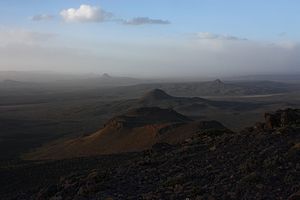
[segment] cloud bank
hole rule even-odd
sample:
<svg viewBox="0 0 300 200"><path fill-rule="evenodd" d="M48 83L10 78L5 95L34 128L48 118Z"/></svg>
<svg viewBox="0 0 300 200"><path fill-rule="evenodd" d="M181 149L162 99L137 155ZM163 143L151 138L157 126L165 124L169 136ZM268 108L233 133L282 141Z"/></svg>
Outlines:
<svg viewBox="0 0 300 200"><path fill-rule="evenodd" d="M55 17L53 15L45 14L37 14L39 15L35 15L31 17L30 16L30 20L35 21L49 21L54 19Z"/></svg>
<svg viewBox="0 0 300 200"><path fill-rule="evenodd" d="M36 44L45 42L56 37L56 34L52 33L41 32L31 31L26 29L16 28L11 28L7 29L3 28L0 28L0 45L20 44Z"/></svg>
<svg viewBox="0 0 300 200"><path fill-rule="evenodd" d="M145 40L133 43L129 41L118 40L110 42L101 40L93 41L92 47L88 41L86 44L73 41L72 45L68 47L64 42L63 36L50 33L37 32L21 29L6 29L2 28L0 31L0 70L53 70L61 72L80 72L87 73L91 72L98 73L106 72L118 75L126 73L137 76L142 76L146 74L149 76L171 77L180 76L219 76L261 73L293 73L300 72L300 44L296 42L286 41L280 41L271 43L258 41L246 40L229 39L221 34L205 34L205 37L195 38L179 38L167 40L161 38L154 41L149 41Z"/></svg>
<svg viewBox="0 0 300 200"><path fill-rule="evenodd" d="M245 38L241 38L234 36L230 35L216 34L208 32L198 32L200 33L196 33L195 36L197 39L208 40L238 40L236 41L241 40L248 40Z"/></svg>
<svg viewBox="0 0 300 200"><path fill-rule="evenodd" d="M130 19L116 18L113 13L105 11L105 10L99 7L88 5L83 4L78 8L71 8L65 9L60 12L60 16L62 17L65 22L78 22L82 23L91 22L98 23L103 22L110 21L123 24L126 25L141 25L152 24L165 25L170 24L170 21L166 20L158 19L154 19L147 17L137 17ZM36 20L40 20L44 16L38 16L37 15Z"/></svg>
<svg viewBox="0 0 300 200"><path fill-rule="evenodd" d="M158 19L153 19L146 17L137 17L129 20L125 20L123 23L123 24L128 25L137 25L152 24L156 24L165 25L170 24L170 21Z"/></svg>

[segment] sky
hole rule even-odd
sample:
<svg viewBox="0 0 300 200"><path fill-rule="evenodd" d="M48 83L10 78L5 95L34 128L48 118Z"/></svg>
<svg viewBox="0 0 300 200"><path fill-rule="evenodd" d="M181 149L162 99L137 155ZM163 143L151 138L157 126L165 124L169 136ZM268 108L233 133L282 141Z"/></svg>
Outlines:
<svg viewBox="0 0 300 200"><path fill-rule="evenodd" d="M11 0L9 1L0 1L0 70L45 71L52 71L68 73L106 73L125 76L161 77L196 76L218 76L278 73L300 73L300 0L253 0L249 1L237 0L153 0L149 1L143 0Z"/></svg>

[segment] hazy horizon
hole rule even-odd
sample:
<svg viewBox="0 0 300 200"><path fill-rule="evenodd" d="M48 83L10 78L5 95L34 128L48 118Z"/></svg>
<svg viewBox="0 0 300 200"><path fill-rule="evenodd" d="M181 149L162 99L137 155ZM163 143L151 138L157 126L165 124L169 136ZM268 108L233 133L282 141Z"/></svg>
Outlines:
<svg viewBox="0 0 300 200"><path fill-rule="evenodd" d="M100 2L95 0L65 1L54 0L42 1L31 0L25 1L14 0L1 3L0 48L0 71L51 71L60 73L83 74L91 73L98 74L107 73L117 76L148 77L222 77L261 74L287 74L300 73L300 29L296 27L300 17L299 11L300 3L292 0L288 1L279 0L262 2L257 0L249 2L237 2L233 0L224 2L203 0L199 1L193 0L184 1L172 0L144 2L131 0L121 1L104 0Z"/></svg>

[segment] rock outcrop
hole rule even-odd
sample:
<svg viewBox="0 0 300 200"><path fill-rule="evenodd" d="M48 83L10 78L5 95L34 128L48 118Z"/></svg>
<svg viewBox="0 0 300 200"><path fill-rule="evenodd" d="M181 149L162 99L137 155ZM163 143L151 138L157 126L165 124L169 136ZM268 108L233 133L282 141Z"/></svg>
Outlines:
<svg viewBox="0 0 300 200"><path fill-rule="evenodd" d="M265 113L264 118L265 116L265 124L266 128L271 129L280 127L284 127L293 124L300 123L299 119L300 117L300 110L296 109L286 109L284 110L279 110L273 113Z"/></svg>
<svg viewBox="0 0 300 200"><path fill-rule="evenodd" d="M291 195L288 199L289 200L299 200L300 198L300 189L299 191Z"/></svg>

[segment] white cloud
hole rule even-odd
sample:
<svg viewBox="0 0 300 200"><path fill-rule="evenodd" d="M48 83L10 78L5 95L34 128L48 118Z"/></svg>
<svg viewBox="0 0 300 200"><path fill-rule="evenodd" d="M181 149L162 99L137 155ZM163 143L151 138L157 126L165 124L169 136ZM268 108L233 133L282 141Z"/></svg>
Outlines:
<svg viewBox="0 0 300 200"><path fill-rule="evenodd" d="M234 36L230 35L216 34L208 32L198 32L200 33L196 33L195 36L197 39L206 40L248 40L245 38L241 38Z"/></svg>
<svg viewBox="0 0 300 200"><path fill-rule="evenodd" d="M285 41L281 41L274 43L274 46L280 47L286 49L290 49L290 50L295 48L299 45L298 44L292 41L287 41L287 40Z"/></svg>
<svg viewBox="0 0 300 200"><path fill-rule="evenodd" d="M83 4L77 9L73 8L65 9L60 12L60 14L64 21L69 22L95 22L99 23L100 22L111 21L124 24L125 25L136 25L155 24L159 24L163 25L170 24L170 21L166 20L158 19L154 19L147 17L136 17L128 20L123 18L115 18L113 14L104 10L99 7L88 5Z"/></svg>
<svg viewBox="0 0 300 200"><path fill-rule="evenodd" d="M134 18L130 20L125 20L123 23L126 25L136 25L153 24L158 24L165 25L170 24L170 22L166 20L158 19L153 19L146 17L138 17Z"/></svg>
<svg viewBox="0 0 300 200"><path fill-rule="evenodd" d="M61 11L60 14L66 22L102 22L108 20L112 17L112 14L108 12L107 12L102 9L98 7L82 4L78 9L72 8L66 9Z"/></svg>
<svg viewBox="0 0 300 200"><path fill-rule="evenodd" d="M54 16L53 15L43 14L38 14L40 15L35 15L31 17L30 16L30 20L35 21L49 21L54 19Z"/></svg>
<svg viewBox="0 0 300 200"><path fill-rule="evenodd" d="M287 36L287 32L282 32L278 34L279 37L283 37Z"/></svg>

